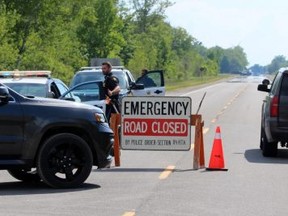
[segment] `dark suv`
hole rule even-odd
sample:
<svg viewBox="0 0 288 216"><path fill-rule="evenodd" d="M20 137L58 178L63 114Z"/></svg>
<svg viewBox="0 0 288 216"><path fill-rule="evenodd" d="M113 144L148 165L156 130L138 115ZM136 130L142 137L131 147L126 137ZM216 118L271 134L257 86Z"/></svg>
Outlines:
<svg viewBox="0 0 288 216"><path fill-rule="evenodd" d="M9 173L18 180L27 181L39 181L41 180L50 186L57 188L68 188L75 187L83 183L89 176L93 165L103 168L111 163L111 156L109 155L114 141L113 133L108 124L103 111L99 108L89 105L67 101L44 98L29 98L21 95L9 88L0 84L0 169L8 170Z"/></svg>
<svg viewBox="0 0 288 216"><path fill-rule="evenodd" d="M262 83L258 85L258 90L261 91L268 92L268 94L265 98L263 102L262 108L261 129L260 143L260 147L264 156L269 157L273 157L277 156L278 144L279 142L282 147L288 147L288 68L279 71L276 75L270 87L270 83L266 78Z"/></svg>

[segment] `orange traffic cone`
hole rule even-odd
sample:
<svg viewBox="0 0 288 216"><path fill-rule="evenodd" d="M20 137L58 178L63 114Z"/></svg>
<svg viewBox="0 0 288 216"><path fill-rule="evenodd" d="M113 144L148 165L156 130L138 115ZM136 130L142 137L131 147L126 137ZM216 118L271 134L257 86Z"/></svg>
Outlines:
<svg viewBox="0 0 288 216"><path fill-rule="evenodd" d="M209 167L205 169L207 170L214 171L226 171L229 169L225 169L224 160L224 158L222 146L222 142L220 130L220 129L219 125L216 129L216 131L215 136L211 153L209 165Z"/></svg>

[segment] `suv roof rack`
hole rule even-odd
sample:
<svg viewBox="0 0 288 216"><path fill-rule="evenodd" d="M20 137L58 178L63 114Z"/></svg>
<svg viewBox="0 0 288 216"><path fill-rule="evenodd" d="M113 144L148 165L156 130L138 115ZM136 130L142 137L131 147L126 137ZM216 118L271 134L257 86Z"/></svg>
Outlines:
<svg viewBox="0 0 288 216"><path fill-rule="evenodd" d="M88 67L81 67L80 70L98 70L102 68L102 66L92 66ZM124 67L125 66L112 66L112 69L122 69L123 71Z"/></svg>
<svg viewBox="0 0 288 216"><path fill-rule="evenodd" d="M3 78L7 78L24 77L50 77L51 75L51 71L44 70L22 71L14 70L16 71L0 71L0 77Z"/></svg>

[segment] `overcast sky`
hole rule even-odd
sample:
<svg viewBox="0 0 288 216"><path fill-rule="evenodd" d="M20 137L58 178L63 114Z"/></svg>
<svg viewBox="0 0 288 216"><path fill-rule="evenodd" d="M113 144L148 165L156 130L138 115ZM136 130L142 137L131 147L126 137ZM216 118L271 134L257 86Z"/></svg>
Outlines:
<svg viewBox="0 0 288 216"><path fill-rule="evenodd" d="M272 59L278 55L284 55L287 60L288 52L288 0L170 0L176 4L166 10L167 20L172 26L185 28L191 36L202 42L205 47L209 48L217 45L225 49L239 45L243 48L249 62L249 66L256 64L264 66L271 63Z"/></svg>

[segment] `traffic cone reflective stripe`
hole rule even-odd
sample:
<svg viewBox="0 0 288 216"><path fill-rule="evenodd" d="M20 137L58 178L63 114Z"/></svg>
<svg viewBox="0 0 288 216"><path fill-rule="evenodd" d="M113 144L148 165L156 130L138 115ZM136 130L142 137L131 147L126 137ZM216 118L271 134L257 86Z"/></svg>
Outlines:
<svg viewBox="0 0 288 216"><path fill-rule="evenodd" d="M220 131L218 132L216 131L214 139L216 140L220 140L221 142L221 135Z"/></svg>
<svg viewBox="0 0 288 216"><path fill-rule="evenodd" d="M221 170L226 171L229 169L225 169L224 157L222 145L222 142L220 129L219 125L216 129L216 131L215 135L212 149L210 158L209 167L205 169L208 170Z"/></svg>

